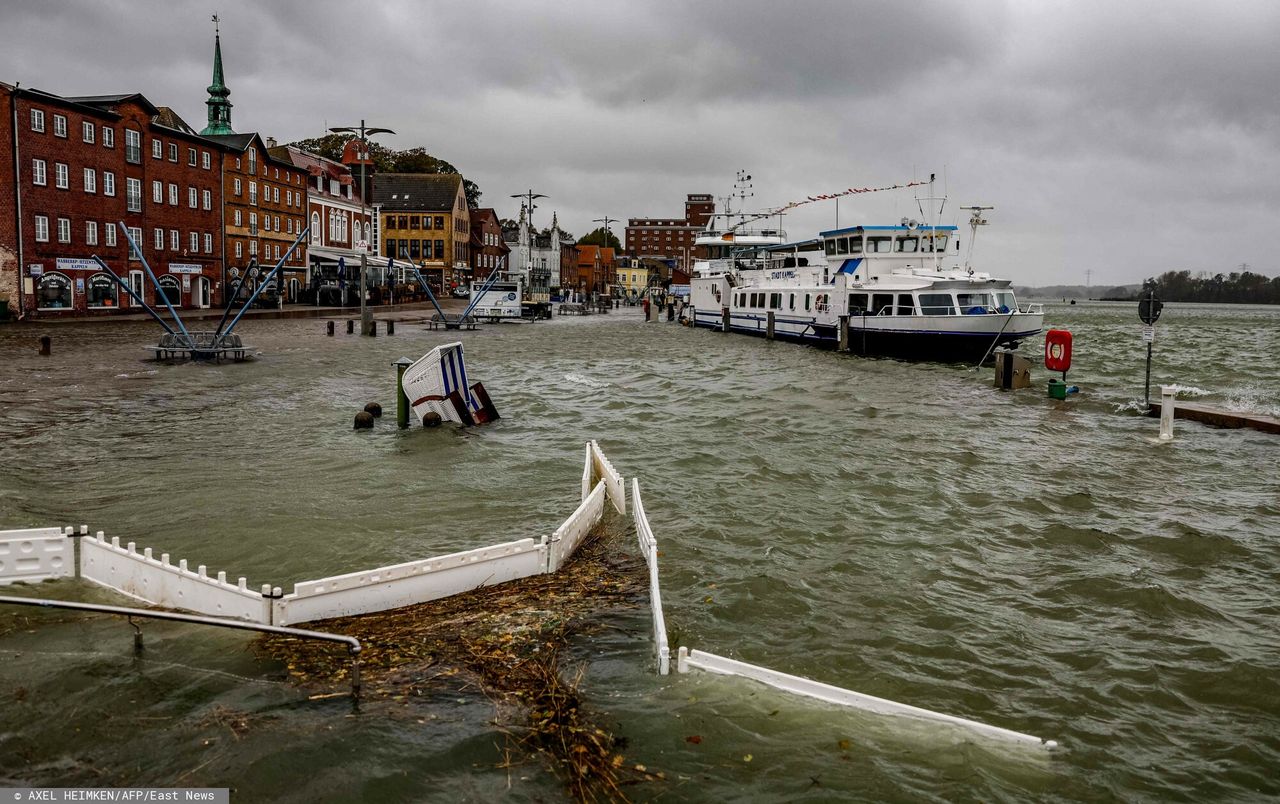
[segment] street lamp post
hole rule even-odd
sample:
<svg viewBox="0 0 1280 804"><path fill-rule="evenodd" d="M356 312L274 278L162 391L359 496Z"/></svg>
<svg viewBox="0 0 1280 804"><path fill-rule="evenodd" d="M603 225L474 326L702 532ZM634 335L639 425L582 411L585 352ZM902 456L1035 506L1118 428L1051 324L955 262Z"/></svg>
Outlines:
<svg viewBox="0 0 1280 804"><path fill-rule="evenodd" d="M329 131L335 133L346 133L357 134L361 144L360 159L360 186L362 223L367 214L366 210L367 204L365 178L365 166L369 159L369 136L380 133L396 133L388 128L368 127L362 118L358 127L331 127ZM372 312L367 308L367 259L368 245L367 240L365 247L361 249L360 260L360 287L361 331L362 335L368 336L373 334Z"/></svg>

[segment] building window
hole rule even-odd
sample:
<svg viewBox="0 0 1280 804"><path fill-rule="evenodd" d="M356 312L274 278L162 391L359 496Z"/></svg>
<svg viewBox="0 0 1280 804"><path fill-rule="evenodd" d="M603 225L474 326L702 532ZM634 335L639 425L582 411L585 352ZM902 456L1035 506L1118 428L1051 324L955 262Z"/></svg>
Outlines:
<svg viewBox="0 0 1280 804"><path fill-rule="evenodd" d="M153 203L158 204L162 204L164 199L163 192L163 183L160 181L153 181Z"/></svg>
<svg viewBox="0 0 1280 804"><path fill-rule="evenodd" d="M94 246L98 244L98 225L96 221L86 221L85 240L86 245Z"/></svg>
<svg viewBox="0 0 1280 804"><path fill-rule="evenodd" d="M278 204L280 200L279 191L279 187L272 187L272 202Z"/></svg>
<svg viewBox="0 0 1280 804"><path fill-rule="evenodd" d="M39 159L33 159L32 164L32 184L39 186L45 186L47 182L46 164L45 160Z"/></svg>
<svg viewBox="0 0 1280 804"><path fill-rule="evenodd" d="M164 229L156 228L153 233L154 237L154 248L159 251L164 249Z"/></svg>
<svg viewBox="0 0 1280 804"><path fill-rule="evenodd" d="M250 150L247 153L248 171L251 175L256 173L256 150Z"/></svg>
<svg viewBox="0 0 1280 804"><path fill-rule="evenodd" d="M161 139L156 138L152 140L152 155L153 159L163 159L163 143Z"/></svg>
<svg viewBox="0 0 1280 804"><path fill-rule="evenodd" d="M204 253L212 253L212 235L208 233L204 233L203 237Z"/></svg>
<svg viewBox="0 0 1280 804"><path fill-rule="evenodd" d="M438 229L444 229L444 220L443 216L435 216L434 220L435 228Z"/></svg>
<svg viewBox="0 0 1280 804"><path fill-rule="evenodd" d="M437 259L444 259L445 256L444 239L438 239L434 241L435 245L435 254Z"/></svg>
<svg viewBox="0 0 1280 804"><path fill-rule="evenodd" d="M251 212L249 216L249 232L251 236L257 236L258 232L258 218L257 213Z"/></svg>
<svg viewBox="0 0 1280 804"><path fill-rule="evenodd" d="M91 144L95 142L96 128L93 122L85 121L82 124L82 134L83 142Z"/></svg>
<svg viewBox="0 0 1280 804"><path fill-rule="evenodd" d="M234 227L240 227L243 225L242 220L242 214L241 210L237 209L234 212Z"/></svg>
<svg viewBox="0 0 1280 804"><path fill-rule="evenodd" d="M96 170L92 168L85 168L83 174L84 191L87 193L96 193Z"/></svg>
<svg viewBox="0 0 1280 804"><path fill-rule="evenodd" d="M54 133L56 137L66 138L68 134L67 129L67 118L62 115L54 114Z"/></svg>
<svg viewBox="0 0 1280 804"><path fill-rule="evenodd" d="M180 250L180 235L178 229L170 229L170 249L176 252Z"/></svg>
<svg viewBox="0 0 1280 804"><path fill-rule="evenodd" d="M310 234L310 238L312 242L317 244L321 242L322 234L320 230L320 217L318 212L313 212L311 216Z"/></svg>
<svg viewBox="0 0 1280 804"><path fill-rule="evenodd" d="M113 308L118 306L118 287L114 277L101 271L88 278L87 286L86 304L88 308Z"/></svg>
<svg viewBox="0 0 1280 804"><path fill-rule="evenodd" d="M136 246L139 250L141 247L142 235L142 231L141 227L128 227L128 232L129 236L132 240L129 258L133 260L138 260L138 255L137 250L132 247Z"/></svg>
<svg viewBox="0 0 1280 804"><path fill-rule="evenodd" d="M47 273L42 276L37 285L37 308L43 310L71 309L73 305L72 285L68 277L59 273Z"/></svg>
<svg viewBox="0 0 1280 804"><path fill-rule="evenodd" d="M249 240L249 252L251 256L256 256L258 252L258 240Z"/></svg>
<svg viewBox="0 0 1280 804"><path fill-rule="evenodd" d="M188 199L189 207L193 209L198 208L198 193L196 187L188 187Z"/></svg>
<svg viewBox="0 0 1280 804"><path fill-rule="evenodd" d="M206 189L202 191L202 206L204 210L211 210L211 191Z"/></svg>
<svg viewBox="0 0 1280 804"><path fill-rule="evenodd" d="M173 275L166 274L159 277L158 282L158 296L157 301L163 302L166 298L170 306L181 306L182 302L181 295L181 286L179 280Z"/></svg>
<svg viewBox="0 0 1280 804"><path fill-rule="evenodd" d="M48 242L49 238L49 222L47 216L37 215L34 220L35 228L35 240L38 242Z"/></svg>
<svg viewBox="0 0 1280 804"><path fill-rule="evenodd" d="M101 129L101 137L103 146L107 148L114 148L114 129L104 125Z"/></svg>
<svg viewBox="0 0 1280 804"><path fill-rule="evenodd" d="M63 163L55 163L55 184L58 189L69 189L69 169L67 165Z"/></svg>
<svg viewBox="0 0 1280 804"><path fill-rule="evenodd" d="M45 114L43 110L37 109L31 109L31 130L36 132L45 133Z"/></svg>
<svg viewBox="0 0 1280 804"><path fill-rule="evenodd" d="M178 186L174 183L168 183L168 203L173 206L178 206L179 201L178 196Z"/></svg>
<svg viewBox="0 0 1280 804"><path fill-rule="evenodd" d="M71 243L71 226L69 218L59 217L57 222L58 224L58 243Z"/></svg>
<svg viewBox="0 0 1280 804"><path fill-rule="evenodd" d="M106 196L115 196L116 192L115 177L114 173L109 171L103 173L103 194Z"/></svg>
<svg viewBox="0 0 1280 804"><path fill-rule="evenodd" d="M141 132L130 129L125 129L125 157L127 162L136 164L141 162Z"/></svg>
<svg viewBox="0 0 1280 804"><path fill-rule="evenodd" d="M234 195L238 196L242 194L242 184L241 179L237 178L234 181Z"/></svg>
<svg viewBox="0 0 1280 804"><path fill-rule="evenodd" d="M108 223L105 229L105 245L109 247L115 247L117 243L116 225Z"/></svg>
<svg viewBox="0 0 1280 804"><path fill-rule="evenodd" d="M257 205L257 183L252 181L249 184L249 203L252 205Z"/></svg>
<svg viewBox="0 0 1280 804"><path fill-rule="evenodd" d="M168 158L170 162L177 163L178 161L178 155L179 151L178 144L174 142L170 142L168 145Z"/></svg>
<svg viewBox="0 0 1280 804"><path fill-rule="evenodd" d="M243 243L240 241L235 241L235 257L240 260L243 256Z"/></svg>
<svg viewBox="0 0 1280 804"><path fill-rule="evenodd" d="M197 164L197 150L192 147L188 147L188 165L194 168Z"/></svg>
<svg viewBox="0 0 1280 804"><path fill-rule="evenodd" d="M206 151L201 151L201 165L202 169L209 170L211 166L211 158L210 153Z"/></svg>
<svg viewBox="0 0 1280 804"><path fill-rule="evenodd" d="M198 253L199 249L199 234L195 232L189 232L189 250L193 253Z"/></svg>

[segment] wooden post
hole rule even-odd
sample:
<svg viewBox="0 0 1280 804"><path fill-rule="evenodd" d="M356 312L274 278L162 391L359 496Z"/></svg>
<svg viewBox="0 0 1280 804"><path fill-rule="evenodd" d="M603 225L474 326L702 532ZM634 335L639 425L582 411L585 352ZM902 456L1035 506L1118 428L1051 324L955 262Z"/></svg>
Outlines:
<svg viewBox="0 0 1280 804"><path fill-rule="evenodd" d="M354 334L354 320L347 320L347 334Z"/></svg>
<svg viewBox="0 0 1280 804"><path fill-rule="evenodd" d="M333 336L335 333L335 322L331 320L327 322L327 332L328 336Z"/></svg>
<svg viewBox="0 0 1280 804"><path fill-rule="evenodd" d="M766 333L766 338L769 340L773 340L775 336L775 313L771 310L767 312Z"/></svg>
<svg viewBox="0 0 1280 804"><path fill-rule="evenodd" d="M726 306L722 308L722 332L728 333L730 330L730 308Z"/></svg>
<svg viewBox="0 0 1280 804"><path fill-rule="evenodd" d="M51 356L51 336L40 336L40 343L39 354L43 356Z"/></svg>
<svg viewBox="0 0 1280 804"><path fill-rule="evenodd" d="M849 352L849 315L842 315L839 317L838 348L840 352Z"/></svg>
<svg viewBox="0 0 1280 804"><path fill-rule="evenodd" d="M372 337L377 337L377 323L375 319L370 319L369 323L368 321L369 329L368 334Z"/></svg>
<svg viewBox="0 0 1280 804"><path fill-rule="evenodd" d="M404 357L392 364L396 369L397 424L400 430L409 428L410 410L410 404L403 387L403 375L408 367L412 365L413 361Z"/></svg>
<svg viewBox="0 0 1280 804"><path fill-rule="evenodd" d="M387 335L394 335L395 329L395 320L387 320Z"/></svg>

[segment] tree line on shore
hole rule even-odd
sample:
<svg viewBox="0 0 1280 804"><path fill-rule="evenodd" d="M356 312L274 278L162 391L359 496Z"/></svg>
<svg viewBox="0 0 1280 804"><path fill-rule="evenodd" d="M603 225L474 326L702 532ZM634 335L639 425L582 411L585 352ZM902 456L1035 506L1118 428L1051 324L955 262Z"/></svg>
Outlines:
<svg viewBox="0 0 1280 804"><path fill-rule="evenodd" d="M1139 298L1152 290L1162 301L1255 304L1280 304L1280 277L1271 278L1248 271L1215 274L1211 276L1205 273L1195 276L1188 270L1165 272L1159 276L1146 279L1140 292L1127 298Z"/></svg>

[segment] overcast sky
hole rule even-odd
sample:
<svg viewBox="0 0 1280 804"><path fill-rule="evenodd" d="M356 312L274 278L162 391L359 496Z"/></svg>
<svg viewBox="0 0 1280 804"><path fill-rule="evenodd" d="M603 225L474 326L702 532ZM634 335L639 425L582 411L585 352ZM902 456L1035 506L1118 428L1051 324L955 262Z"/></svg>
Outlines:
<svg viewBox="0 0 1280 804"><path fill-rule="evenodd" d="M508 196L530 189L545 194L534 223L546 226L554 210L565 229L582 236L598 217L681 217L686 193L729 194L738 169L752 173L756 210L850 187L892 185L936 173L949 199L941 222L965 224L960 205L994 205L976 245L974 263L1021 284L1082 284L1092 268L1094 285L1128 283L1171 269L1280 273L1276 258L1264 250L1280 217L1280 2L1040 2L1033 0L790 3L762 2L368 2L246 2L5 0L0 16L0 80L67 95L139 92L203 128L213 48L212 12L219 13L234 129L292 141L365 119L398 132L379 139L395 149L422 146L480 184L483 204L515 218L519 203ZM911 190L841 200L839 223L884 224L919 215ZM837 223L834 202L796 209L783 223L793 239L806 238Z"/></svg>

